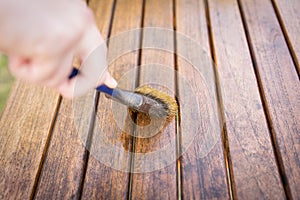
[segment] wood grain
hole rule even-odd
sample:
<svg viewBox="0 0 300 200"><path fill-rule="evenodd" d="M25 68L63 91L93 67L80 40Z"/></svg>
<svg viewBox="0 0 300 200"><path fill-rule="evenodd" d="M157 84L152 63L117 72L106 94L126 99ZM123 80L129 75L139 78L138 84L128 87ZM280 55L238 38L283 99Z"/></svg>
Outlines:
<svg viewBox="0 0 300 200"><path fill-rule="evenodd" d="M280 164L282 168L285 187L289 196L295 199L299 198L300 194L299 190L300 182L300 134L300 98L299 94L300 88L300 84L296 70L286 43L275 14L273 11L272 4L267 0L261 1L256 0L252 1L242 1L241 3L244 13L247 27L248 27L250 41L252 45L257 72L259 76L259 81L261 85L264 99L267 107L267 113L270 120L270 124L272 131L276 148L279 148L278 156Z"/></svg>
<svg viewBox="0 0 300 200"><path fill-rule="evenodd" d="M231 175L234 180L233 193L235 197L242 199L248 198L253 199L283 199L285 196L275 159L269 132L255 76L247 43L237 2L233 0L229 0L221 1L213 0L208 2L209 6L215 57L219 76L223 103L226 128L230 150L232 173Z"/></svg>
<svg viewBox="0 0 300 200"><path fill-rule="evenodd" d="M73 108L71 100L63 100L61 104L53 131L51 141L42 170L41 175L37 189L35 199L78 199L79 197L80 184L82 179L82 175L84 162L85 149L79 137L72 112Z"/></svg>
<svg viewBox="0 0 300 200"><path fill-rule="evenodd" d="M1 129L0 138L1 143L0 148L0 174L1 178L0 185L0 199L29 199L36 181L36 177L39 171L39 166L43 158L44 150L49 137L49 133L55 115L55 111L58 103L58 94L43 88L34 87L17 80L11 91L10 96L7 102L6 107L1 115L0 124Z"/></svg>
<svg viewBox="0 0 300 200"><path fill-rule="evenodd" d="M93 139L91 149L91 155L88 163L85 181L84 180L83 199L126 199L128 195L128 188L131 156L131 139L130 135L134 129L129 125L126 127L120 126L116 120L116 115L121 114L123 118L126 114L126 111L115 110L113 106L118 104L105 97L105 95L101 95L96 118L93 135ZM117 36L123 32L133 29L139 28L142 20L142 4L140 0L121 0L116 3L112 27L111 37L109 41L109 49L108 58L110 62L110 71L115 78L119 81L119 87L124 89L133 90L135 87L136 68L138 60L138 52L126 53L122 52L126 47L136 49L136 45L139 45L139 34L128 34ZM131 72L131 77L123 79L124 74Z"/></svg>
<svg viewBox="0 0 300 200"><path fill-rule="evenodd" d="M286 34L288 43L290 47L292 53L295 59L296 64L298 69L298 76L300 72L300 41L298 37L300 28L300 1L296 0L273 0L275 8L279 15L279 19L281 22L283 26L283 32Z"/></svg>
<svg viewBox="0 0 300 200"><path fill-rule="evenodd" d="M176 28L178 32L177 41L178 65L178 74L185 79L189 86L194 92L191 96L186 90L186 86L182 79L178 79L179 95L179 99L181 103L181 126L183 156L181 157L182 165L182 191L183 199L229 199L229 187L226 181L226 170L222 144L221 123L218 118L218 109L216 93L216 86L213 65L210 61L210 50L209 41L205 11L205 5L204 1L190 0L177 0L175 5L176 9ZM189 109L194 108L195 99L203 105L199 111L196 110L190 111L195 113L199 112L202 116L197 123L200 127L197 133L191 133L186 129L184 124L192 124L192 115L185 116L183 113ZM205 143L209 145L208 141L203 140L207 134L214 135L214 147L203 156L203 147ZM194 137L188 147L183 140L187 140L187 136ZM204 84L201 79L201 74L204 78Z"/></svg>
<svg viewBox="0 0 300 200"><path fill-rule="evenodd" d="M175 118L170 122L163 123L159 120L152 119L148 125L147 118L139 114L137 117L137 136L135 139L135 151L133 167L132 186L132 199L176 199L177 194L176 179L176 141ZM173 52L165 52L158 47L153 49L144 49L158 42L161 47L174 51L174 41L172 31L168 34L161 34L161 28L173 29L173 9L172 0L159 1L153 0L145 0L144 27L160 27L156 29L147 29L143 30L143 41L141 57L140 80L140 85L150 85L159 90L167 92L171 95L174 95L175 88L174 77L174 61ZM165 67L172 69L163 73ZM170 149L166 152L164 150L164 148ZM169 163L167 158L174 158L169 160Z"/></svg>
<svg viewBox="0 0 300 200"><path fill-rule="evenodd" d="M82 97L71 100L63 99L57 117L53 131L51 141L42 170L35 198L38 199L79 199L84 176L85 164L87 161L87 151L85 147L86 141L89 133L89 128L94 120L93 114L95 105L95 91L91 90L88 94ZM110 21L112 13L113 1L92 1L90 7L94 12L98 27L105 39L108 34Z"/></svg>

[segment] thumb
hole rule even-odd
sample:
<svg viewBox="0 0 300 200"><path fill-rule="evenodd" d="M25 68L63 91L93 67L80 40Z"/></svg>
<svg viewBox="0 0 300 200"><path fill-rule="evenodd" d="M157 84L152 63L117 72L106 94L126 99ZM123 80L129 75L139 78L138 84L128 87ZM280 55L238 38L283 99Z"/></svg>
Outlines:
<svg viewBox="0 0 300 200"><path fill-rule="evenodd" d="M118 84L116 80L112 77L108 71L106 71L102 77L100 83L99 81L98 85L104 84L110 88L113 88L117 87L117 83Z"/></svg>

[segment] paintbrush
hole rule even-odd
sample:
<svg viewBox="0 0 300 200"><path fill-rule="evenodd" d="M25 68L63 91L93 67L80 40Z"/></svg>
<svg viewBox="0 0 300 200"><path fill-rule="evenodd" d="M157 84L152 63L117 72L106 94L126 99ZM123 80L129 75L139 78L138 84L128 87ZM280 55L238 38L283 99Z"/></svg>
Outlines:
<svg viewBox="0 0 300 200"><path fill-rule="evenodd" d="M149 86L144 86L137 88L134 92L117 88L112 89L107 86L103 84L96 88L97 91L102 92L108 95L112 99L127 106L135 111L147 114L151 117L158 118L163 118L165 117L169 119L173 117L177 114L178 106L176 100L169 95L163 92L157 90ZM74 69L69 77L70 79L77 75L80 71L76 68L72 68Z"/></svg>

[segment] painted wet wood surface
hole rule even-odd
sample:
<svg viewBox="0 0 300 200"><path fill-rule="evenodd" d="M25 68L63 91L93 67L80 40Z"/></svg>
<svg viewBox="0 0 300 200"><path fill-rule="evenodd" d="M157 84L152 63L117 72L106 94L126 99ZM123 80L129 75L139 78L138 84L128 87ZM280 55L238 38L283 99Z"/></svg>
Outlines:
<svg viewBox="0 0 300 200"><path fill-rule="evenodd" d="M148 0L90 0L89 5L95 14L98 27L104 37L108 39L108 48L109 70L123 88L132 90L140 85L149 84L176 97L180 104L179 115L171 121L153 137L141 138L153 133L145 127L147 120L142 116L130 116L123 112L116 112L115 105L103 95L92 91L80 100L68 100L45 88L39 88L17 81L13 88L5 109L0 117L0 177L0 199L225 199L299 199L300 177L300 126L299 39L296 35L299 31L299 4L297 0L256 0L252 1L242 0L168 0L164 1ZM148 170L141 155L158 151L168 147L168 154L158 154L157 158L161 163L147 161L157 170ZM195 99L202 103L196 110L192 110ZM199 125L197 130L187 127L191 122ZM116 115L124 119L124 123L119 124ZM188 93L186 81L194 95ZM174 161L167 164L166 155ZM119 150L110 152L108 146ZM118 40L121 33L126 40ZM202 118L197 118L198 111ZM200 79L199 72L204 74ZM127 48L135 49L127 52ZM165 85L160 85L161 79Z"/></svg>

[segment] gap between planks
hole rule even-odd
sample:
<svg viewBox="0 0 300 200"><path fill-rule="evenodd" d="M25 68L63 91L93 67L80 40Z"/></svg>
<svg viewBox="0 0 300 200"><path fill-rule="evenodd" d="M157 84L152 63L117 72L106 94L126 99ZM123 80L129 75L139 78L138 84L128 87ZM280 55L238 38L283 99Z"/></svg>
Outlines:
<svg viewBox="0 0 300 200"><path fill-rule="evenodd" d="M177 199L182 199L181 178L181 161L179 157L181 150L181 144L180 119L179 114L175 116L175 120L176 128L175 126L176 142L176 157L179 159L176 159L176 176L177 194ZM174 42L174 51L173 55L174 59L174 68L175 70L174 75L175 96L175 97L177 101L178 89L177 70L177 66L176 43L176 22L175 1L177 0L172 0L173 6L173 20ZM137 88L140 84L140 67L142 63L142 53L143 39L144 39L143 35L143 31L141 31L139 46L140 46L138 53L138 58L137 65L139 66L137 69L137 74L136 78L135 85ZM130 172L134 169L134 164L135 160L134 158L134 154L131 154L130 171L128 189L128 194L127 199L132 199L132 191L133 173ZM145 0L142 1L142 6L141 24L140 26L142 30L144 28L145 16L145 7L146 3ZM136 139L134 136L132 139L132 145L131 152L135 152L135 147ZM135 124L133 131L133 135L137 135L137 127ZM137 115L135 115L134 120L137 121Z"/></svg>
<svg viewBox="0 0 300 200"><path fill-rule="evenodd" d="M208 0L204 0L205 6L206 18L210 50L210 54L214 64L213 70L214 72L217 98L218 106L218 115L220 123L222 134L222 145L223 149L224 161L226 169L226 177L228 185L228 191L230 199L237 199L236 189L236 185L235 185L231 159L230 153L230 149L228 139L226 123L224 110L224 106L222 96L222 92L221 90L219 74L217 68L217 64L215 50L214 44L213 35L211 28L211 24L210 13L209 4Z"/></svg>
<svg viewBox="0 0 300 200"><path fill-rule="evenodd" d="M45 161L47 157L48 151L51 141L53 133L53 129L56 122L59 110L61 105L62 99L61 95L60 97L59 95L54 113L54 117L53 118L48 132L48 136L46 140L45 146L43 151L41 160L38 167L37 173L35 177L34 184L30 195L30 199L34 199L36 195L38 185L39 185L41 174L44 162Z"/></svg>
<svg viewBox="0 0 300 200"><path fill-rule="evenodd" d="M291 41L288 35L288 32L286 28L280 13L277 5L275 1L276 0L270 0L272 4L274 11L279 23L281 29L283 34L288 48L292 59L295 67L296 72L297 70L298 77L299 79L300 73L300 65L296 55L296 53L294 49Z"/></svg>
<svg viewBox="0 0 300 200"><path fill-rule="evenodd" d="M92 115L91 121L89 125L89 129L87 139L87 145L85 151L84 158L85 160L82 172L82 179L80 184L79 193L79 199L82 199L83 190L84 186L85 179L89 161L90 153L88 149L90 149L90 146L92 142L93 136L94 127L96 118L96 112L98 108L98 104L100 100L100 94L97 90L94 100L94 109ZM114 16L115 11L116 3L117 0L114 0L113 2L110 19L108 31L107 36L107 45L109 48L109 40L111 33ZM89 5L89 0L87 0L87 5Z"/></svg>
<svg viewBox="0 0 300 200"><path fill-rule="evenodd" d="M143 69L140 68L141 64L146 64L143 62L147 62L146 63L148 62L142 59L146 57L143 57L144 49L142 49L144 44L143 43L145 40L145 36L143 32L143 30L140 36L140 44L139 42L140 47L138 55L138 60L137 64L139 67L139 69L137 73L136 86L138 86L143 82L143 78L145 75L145 73L143 73ZM130 185L130 189L128 193L129 199L134 198L138 193L139 187L135 188L134 189L135 181L138 179L136 178L140 175L137 175L133 173L135 165L134 160L135 162L134 154L133 154L131 158L131 165L130 182L129 187ZM141 23L140 28L144 28L146 23L152 24L146 19L149 14L149 12L145 8L149 5L151 9L151 3L149 2L150 3L146 5L146 1L143 1ZM176 179L172 180L172 182L175 187L173 188L177 191L174 191L174 197L178 198L178 194L177 193L179 189L178 190L177 180L179 180L175 177L177 176L178 172L176 165L178 160L174 160L174 173L176 173L174 177ZM141 142L139 138L134 137L132 143L133 141L133 145L132 152L136 152L139 147L140 149ZM174 23L173 11L172 7L169 7L171 12L172 16L169 22L171 22L171 29L173 29ZM135 130L138 135L139 130L137 126L135 126ZM175 81L173 78L173 86L171 87L175 87ZM172 133L176 134L176 131L174 126L174 133L172 130ZM172 4L171 1L168 3ZM155 25L155 19L154 22L152 21ZM144 176L149 176L151 175L146 175ZM142 178L144 175L141 175ZM144 191L143 188L142 191ZM175 142L175 137L174 140Z"/></svg>
<svg viewBox="0 0 300 200"><path fill-rule="evenodd" d="M132 199L132 193L133 179L133 175L132 171L134 170L135 156L134 156L136 141L136 137L132 137L131 140L132 147L131 148L130 162L129 171L128 188L127 199ZM143 31L141 31L140 36L138 53L137 60L137 67L136 74L135 87L138 87L140 83L140 69L142 57L142 51L143 35ZM144 28L145 8L145 0L142 0L141 13L141 18L140 27L141 29ZM133 119L134 123L133 127L133 131L132 135L135 136L138 134L137 121L137 114L134 114Z"/></svg>
<svg viewBox="0 0 300 200"><path fill-rule="evenodd" d="M174 43L174 56L173 54L174 60L174 65L175 73L174 71L175 94L175 98L177 102L178 106L178 113L175 117L175 130L176 138L175 136L176 142L176 159L177 157L176 164L176 168L177 174L176 172L177 190L177 199L183 199L182 188L182 167L181 162L182 145L182 141L181 120L180 105L177 97L179 96L179 90L178 73L177 75L178 69L178 59L177 54L178 56L177 45L177 31L176 24L177 20L176 9L176 0L172 0L173 6L173 27L174 37L173 35Z"/></svg>
<svg viewBox="0 0 300 200"><path fill-rule="evenodd" d="M90 123L88 127L88 132L86 146L84 152L84 160L82 172L82 177L79 188L79 197L77 198L81 199L82 197L84 182L86 175L88 164L90 153L88 149L90 149L91 144L93 137L94 126L96 117L96 111L98 107L98 104L100 96L99 92L96 92L94 100L94 105L93 103L94 108L93 112L91 114L91 119Z"/></svg>
<svg viewBox="0 0 300 200"><path fill-rule="evenodd" d="M247 41L255 75L259 91L261 101L262 101L264 113L267 123L269 131L275 159L276 159L277 168L280 175L281 183L284 189L285 194L288 199L292 199L291 191L286 179L286 175L283 162L281 153L279 149L279 147L276 141L276 135L274 131L273 124L270 116L270 112L268 108L268 104L266 98L265 91L264 93L263 85L260 74L257 68L257 64L253 48L253 45L251 41L250 36L249 30L247 25L244 13L242 3L241 5L241 0L237 0L238 5L242 21L243 26L245 31L245 34ZM287 36L286 35L284 29L282 29L290 52L292 47L289 45ZM297 69L295 61L293 56L292 56L296 69ZM278 17L276 9L274 8L277 17ZM284 28L281 24L280 22L281 29L282 28ZM273 3L273 0L270 1ZM279 17L278 20L280 21Z"/></svg>

